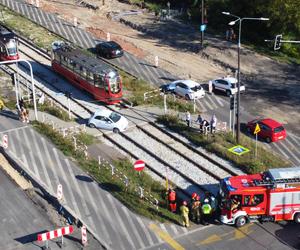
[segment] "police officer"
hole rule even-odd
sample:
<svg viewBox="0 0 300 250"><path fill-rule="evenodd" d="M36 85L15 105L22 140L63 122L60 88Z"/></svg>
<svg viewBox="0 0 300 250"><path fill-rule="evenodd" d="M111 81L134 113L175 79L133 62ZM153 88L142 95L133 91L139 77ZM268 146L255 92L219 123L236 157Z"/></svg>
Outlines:
<svg viewBox="0 0 300 250"><path fill-rule="evenodd" d="M189 227L189 208L187 206L187 202L185 201L183 201L182 206L181 205L180 210L182 218L182 225L185 227Z"/></svg>
<svg viewBox="0 0 300 250"><path fill-rule="evenodd" d="M203 202L202 209L202 221L203 225L206 225L210 224L208 223L210 219L212 211L212 208L209 202L209 199L207 198L205 198Z"/></svg>

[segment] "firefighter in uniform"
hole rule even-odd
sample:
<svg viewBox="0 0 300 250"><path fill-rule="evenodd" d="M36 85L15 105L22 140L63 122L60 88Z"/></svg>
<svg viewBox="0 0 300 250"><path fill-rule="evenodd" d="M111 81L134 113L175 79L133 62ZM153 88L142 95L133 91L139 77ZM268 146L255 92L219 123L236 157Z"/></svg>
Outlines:
<svg viewBox="0 0 300 250"><path fill-rule="evenodd" d="M187 202L185 201L183 201L182 206L181 205L180 210L182 218L182 225L186 227L189 227L189 208L187 206Z"/></svg>
<svg viewBox="0 0 300 250"><path fill-rule="evenodd" d="M169 189L168 195L169 207L171 212L176 213L176 207L177 209L176 200L176 193L173 189Z"/></svg>
<svg viewBox="0 0 300 250"><path fill-rule="evenodd" d="M192 220L197 222L199 225L201 218L201 210L200 212L201 206L200 198L199 194L196 198L196 199L192 204L191 213L192 211Z"/></svg>
<svg viewBox="0 0 300 250"><path fill-rule="evenodd" d="M4 106L4 102L0 99L0 110L3 110Z"/></svg>
<svg viewBox="0 0 300 250"><path fill-rule="evenodd" d="M209 202L209 199L205 198L203 202L202 209L202 221L203 225L208 225L209 223L207 222L211 219L210 218L212 212L212 208Z"/></svg>

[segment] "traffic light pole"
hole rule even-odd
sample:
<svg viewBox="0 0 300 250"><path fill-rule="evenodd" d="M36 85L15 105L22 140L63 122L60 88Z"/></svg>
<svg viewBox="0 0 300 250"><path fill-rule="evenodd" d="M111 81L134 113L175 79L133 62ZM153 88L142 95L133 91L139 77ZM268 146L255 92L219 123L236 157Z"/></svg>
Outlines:
<svg viewBox="0 0 300 250"><path fill-rule="evenodd" d="M201 17L201 25L205 24L204 23L204 0L202 0L201 5L201 14L202 12ZM204 30L202 30L201 33L201 48L203 48L204 34Z"/></svg>
<svg viewBox="0 0 300 250"><path fill-rule="evenodd" d="M282 40L282 35L276 35L275 39L271 40L263 40L266 42L274 42L274 50L279 50L281 46L282 43L298 44L300 44L300 41L292 40Z"/></svg>

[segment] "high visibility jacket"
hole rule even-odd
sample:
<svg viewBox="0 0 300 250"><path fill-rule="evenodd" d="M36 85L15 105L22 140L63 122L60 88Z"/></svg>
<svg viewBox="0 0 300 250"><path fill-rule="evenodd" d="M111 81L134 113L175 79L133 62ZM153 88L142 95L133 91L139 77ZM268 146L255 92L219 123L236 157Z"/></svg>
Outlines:
<svg viewBox="0 0 300 250"><path fill-rule="evenodd" d="M1 110L4 106L4 103L0 98L0 108Z"/></svg>
<svg viewBox="0 0 300 250"><path fill-rule="evenodd" d="M182 205L180 208L181 215L184 216L188 216L189 212L189 208L186 206Z"/></svg>
<svg viewBox="0 0 300 250"><path fill-rule="evenodd" d="M175 191L171 191L170 193L169 191L169 196L168 197L169 201L175 201L176 199L176 192Z"/></svg>
<svg viewBox="0 0 300 250"><path fill-rule="evenodd" d="M206 204L208 203L202 205L202 210L203 214L210 214L212 210L211 206L209 205L211 204Z"/></svg>

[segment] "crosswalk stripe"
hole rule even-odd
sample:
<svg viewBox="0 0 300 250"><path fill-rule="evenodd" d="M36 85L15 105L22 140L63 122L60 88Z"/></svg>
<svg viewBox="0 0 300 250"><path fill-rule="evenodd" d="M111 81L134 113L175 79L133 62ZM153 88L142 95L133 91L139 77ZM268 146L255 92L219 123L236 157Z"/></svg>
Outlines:
<svg viewBox="0 0 300 250"><path fill-rule="evenodd" d="M8 138L9 148L11 148L11 152L12 150L15 154L16 152L16 148L15 144L17 141L17 137L16 139L13 132L9 132L8 134Z"/></svg>
<svg viewBox="0 0 300 250"><path fill-rule="evenodd" d="M112 209L115 216L114 218L117 220L117 224L122 228L119 228L119 230L121 229L125 235L126 236L125 238L131 246L131 250L132 249L135 247L129 234L126 227L125 226L123 222L121 217L120 216L115 203L114 202L112 196L108 193L107 192L106 196L110 203ZM125 247L124 244L123 246Z"/></svg>
<svg viewBox="0 0 300 250"><path fill-rule="evenodd" d="M52 149L55 159L54 163L56 167L56 168L60 173L60 174L58 173L59 177L60 175L63 181L64 179L64 183L60 183L64 186L63 189L67 189L69 194L70 194L69 200L68 202L67 197L65 194L64 196L67 203L68 204L69 202L69 206L75 210L76 214L79 216L81 216L80 212L78 207L73 193L70 184L67 180L66 174L62 166L62 163L60 159L56 148L53 147ZM72 204L73 206L70 205Z"/></svg>
<svg viewBox="0 0 300 250"><path fill-rule="evenodd" d="M132 219L134 218L133 216L129 214L128 209L129 208L127 208L123 206L122 205L122 209L125 214L130 225L132 229L134 234L138 241L141 247L144 248L145 246L145 245L139 233L138 231L137 233L137 229L136 227L133 223Z"/></svg>
<svg viewBox="0 0 300 250"><path fill-rule="evenodd" d="M199 104L201 108L202 113L203 112L206 112L207 110L203 103L203 99L199 100L197 100L197 104Z"/></svg>
<svg viewBox="0 0 300 250"><path fill-rule="evenodd" d="M167 243L173 248L177 250L184 250L184 247L183 247L176 241L167 233L161 230L158 226L154 224L150 224L150 229L152 229L155 233L159 235L159 237L165 241Z"/></svg>
<svg viewBox="0 0 300 250"><path fill-rule="evenodd" d="M300 142L297 140L297 136L290 134L287 136L291 138L291 140L292 140L299 146L300 146Z"/></svg>
<svg viewBox="0 0 300 250"><path fill-rule="evenodd" d="M289 152L289 154L293 156L293 157L296 161L298 163L300 162L299 160L299 156L298 158L292 151L292 150L289 149L289 147L284 145L284 142L281 143L285 149ZM290 141L288 137L287 139L286 137L285 142L291 146L292 148L296 148L295 147Z"/></svg>
<svg viewBox="0 0 300 250"><path fill-rule="evenodd" d="M77 179L76 181L76 177L72 168L70 165L69 159L68 161L67 159L65 160L68 171L71 178L71 183L70 183L76 190L78 195L77 196L80 200L80 204L81 204L84 210L85 215L90 217L90 211L87 205L86 199L84 199L81 188L80 189ZM90 223L93 224L93 222Z"/></svg>
<svg viewBox="0 0 300 250"><path fill-rule="evenodd" d="M212 95L222 108L224 105L224 103L227 103L223 101L223 99L218 96L217 96L213 94Z"/></svg>
<svg viewBox="0 0 300 250"><path fill-rule="evenodd" d="M175 236L176 234L177 236L178 232L177 227L173 224L171 224L170 227L173 231Z"/></svg>
<svg viewBox="0 0 300 250"><path fill-rule="evenodd" d="M32 163L31 164L29 164L33 166L33 170L32 170L37 177L38 179L42 179L41 178L38 167L36 163L36 161L33 153L32 150L29 150L29 158L30 158L32 159L28 161ZM24 133L24 137L26 142L29 143L30 141L28 137L27 133ZM29 165L25 165L29 168L30 170L30 166Z"/></svg>
<svg viewBox="0 0 300 250"><path fill-rule="evenodd" d="M211 95L206 95L205 100L206 98L207 102L211 103L213 107L212 109L217 108L218 108L218 107L214 101Z"/></svg>
<svg viewBox="0 0 300 250"><path fill-rule="evenodd" d="M283 155L288 159L289 159L289 156L275 143L273 143L273 146Z"/></svg>
<svg viewBox="0 0 300 250"><path fill-rule="evenodd" d="M42 160L41 158L40 160L40 161L42 169L40 168L38 169L43 172L45 179L46 180L43 180L46 184L49 189L52 193L55 193L52 187L51 179L50 178L48 173L47 168ZM42 157L38 157L42 155L40 149L39 144L38 144L35 132L31 129L30 128L31 138L31 143L33 144L31 148L35 147L35 149L34 150L37 155L38 158L40 158Z"/></svg>
<svg viewBox="0 0 300 250"><path fill-rule="evenodd" d="M145 225L141 218L138 216L136 217L137 221L145 234L146 237L149 243L149 245L153 245L154 243L151 237L150 233L148 229Z"/></svg>

